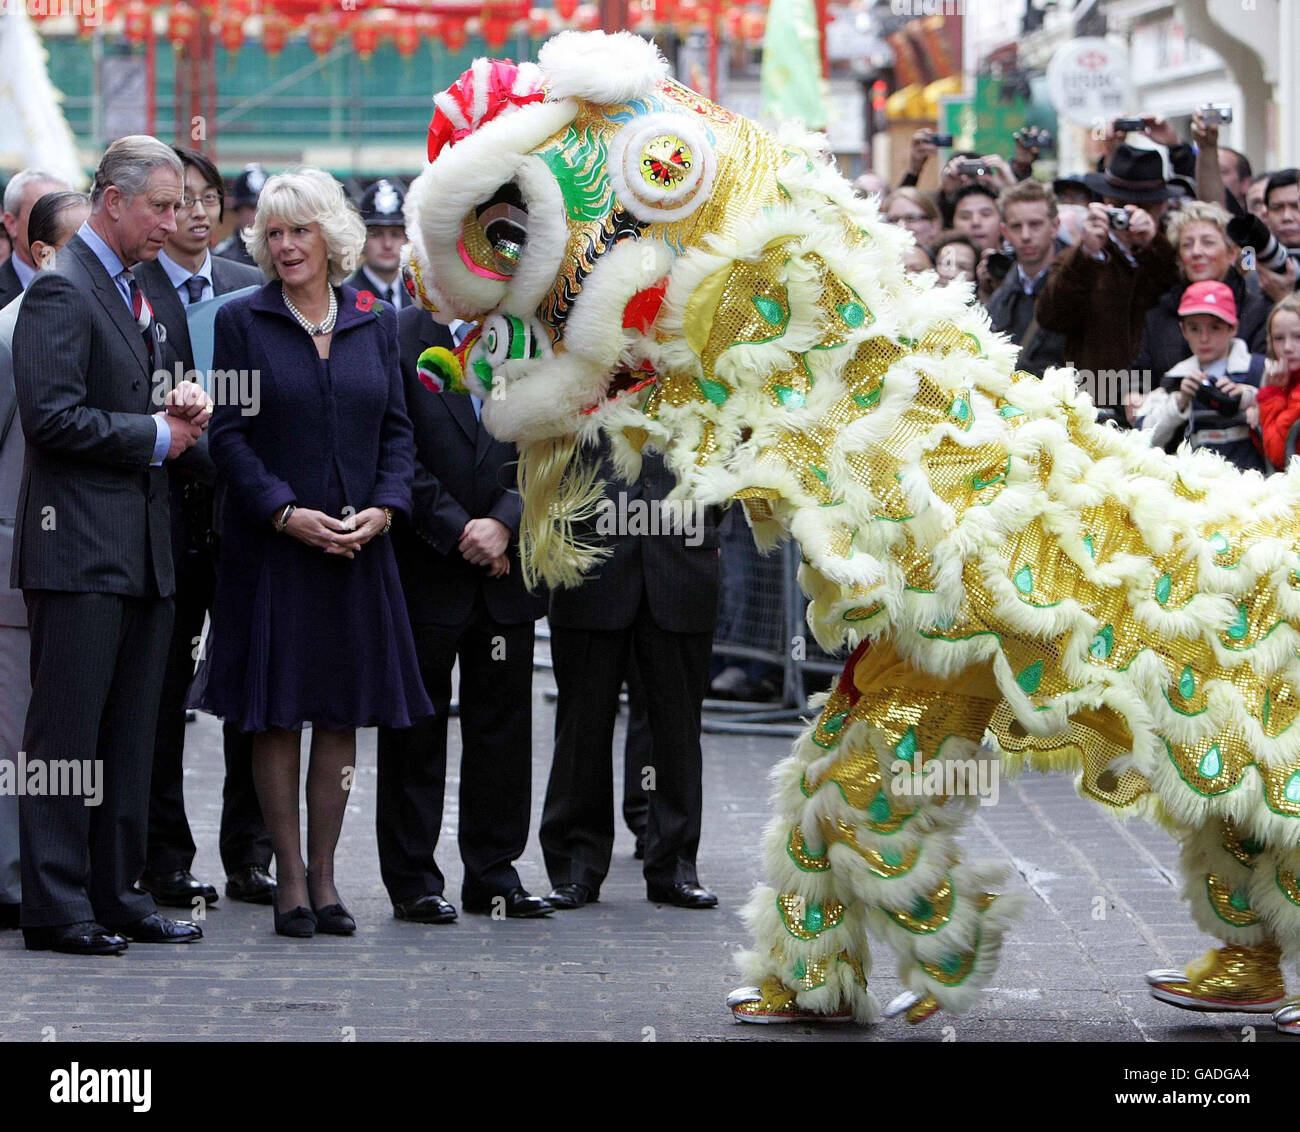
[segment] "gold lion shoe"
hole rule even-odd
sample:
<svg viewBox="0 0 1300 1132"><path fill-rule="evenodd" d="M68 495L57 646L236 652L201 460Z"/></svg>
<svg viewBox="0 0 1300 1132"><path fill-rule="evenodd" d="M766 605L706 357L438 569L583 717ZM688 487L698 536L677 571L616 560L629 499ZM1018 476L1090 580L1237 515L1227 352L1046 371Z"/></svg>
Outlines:
<svg viewBox="0 0 1300 1132"><path fill-rule="evenodd" d="M1148 972L1146 976L1152 996L1161 1001L1183 1009L1206 1012L1271 1013L1286 1005L1285 985L1279 963L1281 951L1275 946L1241 947L1228 945L1215 949L1189 964L1186 971L1158 970Z"/></svg>
<svg viewBox="0 0 1300 1132"><path fill-rule="evenodd" d="M759 1024L847 1022L851 1020L851 1012L847 1005L831 1013L819 1013L795 1004L796 992L789 989L777 978L766 979L761 987L742 987L730 992L726 1001L736 1021Z"/></svg>
<svg viewBox="0 0 1300 1132"><path fill-rule="evenodd" d="M921 995L911 991L905 991L894 998L884 1012L884 1017L891 1018L903 1014L909 1024L917 1024L929 1018L940 1010L940 1005L929 993Z"/></svg>

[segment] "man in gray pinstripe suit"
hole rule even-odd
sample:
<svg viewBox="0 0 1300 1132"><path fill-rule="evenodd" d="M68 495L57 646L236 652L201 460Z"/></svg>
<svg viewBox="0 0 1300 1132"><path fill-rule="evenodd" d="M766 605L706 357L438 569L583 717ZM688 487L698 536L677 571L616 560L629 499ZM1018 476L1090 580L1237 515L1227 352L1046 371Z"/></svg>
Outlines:
<svg viewBox="0 0 1300 1132"><path fill-rule="evenodd" d="M27 452L18 504L11 584L23 590L30 630L32 694L23 735L27 766L45 772L39 791L33 778L19 798L23 930L27 947L79 954L119 954L134 942L189 942L202 937L198 926L160 917L152 897L133 886L143 867L154 728L173 610L174 582L167 483L162 464L195 444L210 411L205 393L190 383L169 394L166 411L154 412L152 369L158 331L130 267L156 256L167 234L175 230L175 210L182 194L182 169L176 154L152 137L128 137L111 145L95 174L91 216L64 249L54 270L37 275L26 292L13 337L14 381ZM83 790L69 788L80 766ZM87 780L98 783L94 797L83 788Z"/></svg>

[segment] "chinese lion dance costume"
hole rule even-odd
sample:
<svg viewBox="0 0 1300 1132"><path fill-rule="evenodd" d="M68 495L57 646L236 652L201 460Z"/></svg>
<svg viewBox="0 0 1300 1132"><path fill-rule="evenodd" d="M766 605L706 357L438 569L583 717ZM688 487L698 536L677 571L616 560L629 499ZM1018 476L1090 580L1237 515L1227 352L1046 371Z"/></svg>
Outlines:
<svg viewBox="0 0 1300 1132"><path fill-rule="evenodd" d="M1002 869L964 861L956 836L975 802L963 790L913 790L915 772L974 771L980 764L1077 771L1079 792L1115 811L1153 816L1179 838L1185 897L1197 924L1222 944L1186 969L1149 973L1153 995L1191 1010L1271 1012L1289 1029L1300 1009L1287 1005L1281 963L1300 959L1300 476L1241 474L1213 454L1153 451L1142 435L1102 425L1066 370L1038 379L1015 370L1016 351L963 289L905 277L900 258L911 235L881 221L875 201L858 199L809 136L777 136L678 85L653 45L630 34L565 33L544 44L537 64L480 60L435 101L427 167L408 194L409 285L436 317L480 324L456 351L426 350L419 371L431 389L477 392L489 431L519 445L525 573L569 586L599 559L577 532L601 491L581 445L607 435L620 473L635 479L643 448L661 450L678 479L677 495L706 503L742 502L759 545L797 539L810 628L825 649L853 649L816 720L773 773L775 815L762 842L765 877L744 912L755 943L740 959L749 985L727 1000L745 1021L878 1020L869 936L892 947L907 991L888 1010L913 1020L967 1009L990 979L1024 894L998 892Z"/></svg>

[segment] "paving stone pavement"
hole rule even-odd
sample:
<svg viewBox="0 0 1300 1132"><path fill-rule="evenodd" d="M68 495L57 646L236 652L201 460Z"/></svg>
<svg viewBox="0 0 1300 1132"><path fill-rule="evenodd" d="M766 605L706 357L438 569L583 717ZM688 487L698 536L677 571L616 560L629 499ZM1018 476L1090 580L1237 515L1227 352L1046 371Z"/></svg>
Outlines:
<svg viewBox="0 0 1300 1132"><path fill-rule="evenodd" d="M219 1041L245 1040L368 1041L565 1039L628 1041L1156 1041L1241 1042L1251 1017L1185 1014L1149 998L1142 975L1149 967L1180 966L1212 945L1192 924L1177 895L1175 844L1164 831L1140 822L1122 823L1078 797L1067 777L1030 775L1002 785L999 803L980 808L965 837L968 860L1001 860L1013 867L1010 886L1032 892L1029 914L1010 932L995 983L965 1017L938 1017L913 1028L896 1019L873 1028L737 1026L722 1002L736 980L730 955L747 942L738 913L759 872L759 836L767 817L767 771L789 748L787 738L705 735L705 824L699 870L721 901L713 912L657 907L647 902L630 834L620 827L611 873L597 905L535 921L499 921L463 913L453 926L425 926L395 921L380 881L374 839L375 733L360 734L358 771L338 857L339 889L360 925L356 937L294 941L273 934L270 909L222 900L207 912L204 942L190 947L133 946L124 957L94 960L24 952L18 933L0 933L0 1040ZM203 715L188 728L186 793L199 853L193 872L221 887L217 842L222 767L219 723ZM535 692L532 837L519 871L533 893L549 891L535 832L549 766L553 708L544 695L550 674L539 671ZM455 722L441 857L449 897L459 905L460 865L455 853L458 740ZM883 1002L902 989L887 951L877 949L872 983ZM1264 1018L1258 1024L1257 1041L1284 1041Z"/></svg>

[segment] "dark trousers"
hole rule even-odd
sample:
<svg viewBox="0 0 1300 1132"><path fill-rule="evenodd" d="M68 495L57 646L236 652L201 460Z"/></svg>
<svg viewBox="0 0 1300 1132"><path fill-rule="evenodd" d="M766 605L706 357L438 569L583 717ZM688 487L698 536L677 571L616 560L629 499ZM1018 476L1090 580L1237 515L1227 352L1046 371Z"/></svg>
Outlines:
<svg viewBox="0 0 1300 1132"><path fill-rule="evenodd" d="M211 605L216 575L210 556L205 553L187 553L178 565L176 611L159 706L150 791L146 871L154 876L191 868L196 849L185 809L183 786L183 755L185 740L185 698L193 676L205 614ZM220 846L223 864L228 874L249 865L270 866L272 851L252 779L252 735L228 725L222 729L226 772L223 794Z"/></svg>
<svg viewBox="0 0 1300 1132"><path fill-rule="evenodd" d="M624 752L624 784L622 815L628 828L639 841L644 842L648 819L649 801L642 781L646 768L653 765L653 746L649 720L647 693L636 663L634 654L629 658L629 668L627 680L628 706Z"/></svg>
<svg viewBox="0 0 1300 1132"><path fill-rule="evenodd" d="M539 835L551 884L581 883L597 894L609 868L614 838L612 744L619 692L626 676L630 656L634 654L647 692L647 708L652 741L644 869L646 881L657 884L698 883L696 864L702 812L701 708L707 685L712 633L672 633L657 627L644 600L632 625L623 630L593 631L551 627L551 649L558 692L555 751Z"/></svg>
<svg viewBox="0 0 1300 1132"><path fill-rule="evenodd" d="M103 796L99 805L86 806L84 796L23 795L19 807L22 878L22 925L44 927L92 920L118 927L154 912L153 897L133 890L144 865L150 775L157 711L173 617L173 600L31 590L25 592L31 636L32 695L23 734L29 761L99 760Z"/></svg>
<svg viewBox="0 0 1300 1132"><path fill-rule="evenodd" d="M444 878L434 859L442 820L446 775L448 716L453 665L460 661L459 702L462 750L459 804L459 846L464 868L463 898L482 901L521 885L514 863L523 853L527 840L531 799L532 712L531 700L534 624L500 625L491 619L479 601L470 622L461 626L413 625L422 679L436 711L409 729L380 729L378 742L377 832L382 881L394 902L444 890Z"/></svg>

